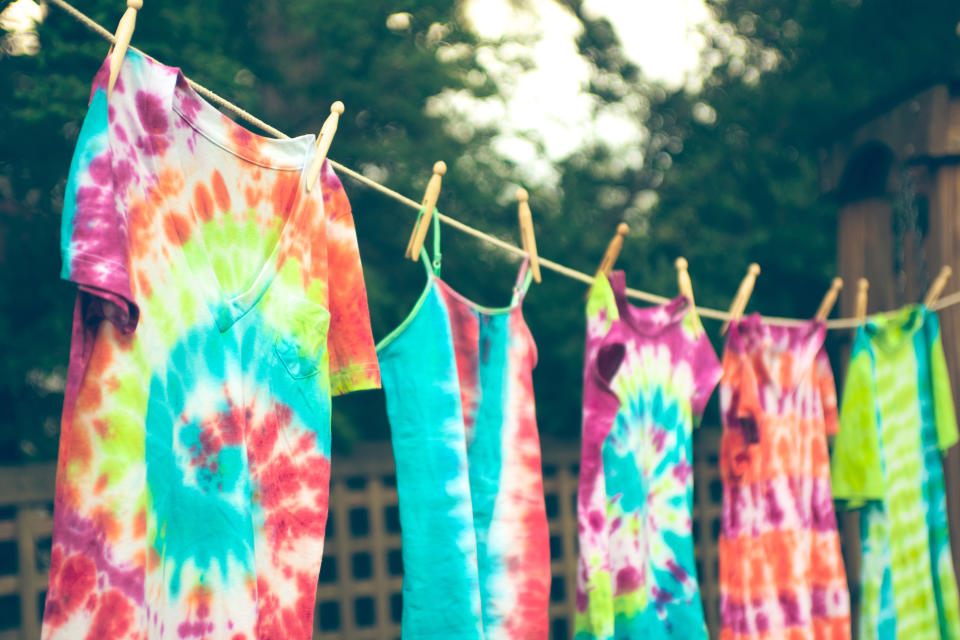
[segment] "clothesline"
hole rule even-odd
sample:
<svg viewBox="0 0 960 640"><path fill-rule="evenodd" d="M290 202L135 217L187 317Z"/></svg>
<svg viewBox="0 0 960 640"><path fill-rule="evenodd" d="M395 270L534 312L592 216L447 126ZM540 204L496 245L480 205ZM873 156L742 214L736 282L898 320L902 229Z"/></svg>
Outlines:
<svg viewBox="0 0 960 640"><path fill-rule="evenodd" d="M190 79L186 78L191 87L206 98L276 138L289 139L287 135L210 90ZM349 176L358 182L418 211L421 207L420 203L375 181L344 165L328 158L331 165L341 173ZM526 256L525 252L519 247L483 232L440 212L439 217L442 222L466 234L482 240L518 257ZM112 44L115 39L112 33L64 0L48 0ZM567 277L589 284L594 280L592 276L540 256L540 264L544 267ZM632 298L656 304L667 302L669 298L629 287L626 294ZM697 311L702 317L725 321L732 318L727 311L697 306ZM943 297L930 306L934 311L960 304L960 291ZM763 316L766 323L784 326L796 326L809 321L805 319ZM856 317L829 320L826 325L830 329L848 329L856 327L859 323ZM140 53L148 57L146 53L136 49Z"/></svg>

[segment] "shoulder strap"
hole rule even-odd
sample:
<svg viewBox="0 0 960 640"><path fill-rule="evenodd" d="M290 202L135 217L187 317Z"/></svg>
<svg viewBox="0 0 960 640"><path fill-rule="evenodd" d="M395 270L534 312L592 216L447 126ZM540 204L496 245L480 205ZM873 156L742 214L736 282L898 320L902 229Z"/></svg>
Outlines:
<svg viewBox="0 0 960 640"><path fill-rule="evenodd" d="M519 303L524 297L527 292L532 281L532 273L529 269L529 257L525 257L521 264L514 286L511 306Z"/></svg>
<svg viewBox="0 0 960 640"><path fill-rule="evenodd" d="M588 293L587 304L587 316L591 317L602 312L608 320L619 320L620 314L615 292L611 283L610 278L601 271L595 277ZM614 272L611 275L618 273Z"/></svg>
<svg viewBox="0 0 960 640"><path fill-rule="evenodd" d="M441 269L441 261L442 257L441 253L440 236L440 223L438 215L439 211L435 208L433 214L433 259L431 260L425 247L421 247L420 257L428 274L439 276ZM424 210L421 208L418 214L418 221L424 214Z"/></svg>
<svg viewBox="0 0 960 640"><path fill-rule="evenodd" d="M441 246L440 231L441 231L438 208L434 208L433 213L433 261L432 266L434 275L439 276L441 269L441 259L442 261Z"/></svg>

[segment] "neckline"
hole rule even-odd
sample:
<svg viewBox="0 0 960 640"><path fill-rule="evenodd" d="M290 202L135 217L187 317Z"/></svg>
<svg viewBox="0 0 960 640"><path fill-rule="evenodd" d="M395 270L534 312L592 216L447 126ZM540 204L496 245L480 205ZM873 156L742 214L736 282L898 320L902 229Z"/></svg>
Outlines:
<svg viewBox="0 0 960 640"><path fill-rule="evenodd" d="M487 316L489 317L509 314L518 309L522 306L524 296L520 292L520 288L515 286L514 289L514 297L509 305L500 307L489 307L475 302L454 289L451 285L437 275L431 273L428 277L439 285L455 299L471 309L479 315Z"/></svg>
<svg viewBox="0 0 960 640"><path fill-rule="evenodd" d="M169 97L169 108L199 134L225 151L259 167L277 171L304 172L304 158L314 146L315 134L309 134L283 139L263 136L252 131L225 115L200 95L187 81L180 67L170 67L151 59L147 60L175 77L175 81L172 93Z"/></svg>
<svg viewBox="0 0 960 640"><path fill-rule="evenodd" d="M766 324L759 313L755 312L731 322L728 343L732 348L745 353L769 340L786 340L786 347L778 351L778 354L790 349L796 345L802 345L807 341L816 346L815 352L824 344L826 336L826 325L825 321L812 318L800 324L789 326Z"/></svg>
<svg viewBox="0 0 960 640"><path fill-rule="evenodd" d="M315 135L309 134L289 139L267 138L251 131L226 116L205 100L190 86L180 68L166 65L128 49L126 63L152 66L162 74L163 106L171 124L179 118L200 135L227 153L259 167L272 171L298 173L298 181L289 205L290 210L277 235L277 241L246 288L235 295L228 297L222 283L216 273L192 199L188 197L187 229L180 224L174 225L182 243L191 238L199 245L197 252L188 252L187 262L204 294L206 304L220 331L225 332L256 305L272 284L283 258L282 254L300 225L300 214L304 197L316 197L322 212L322 195L307 196L305 188L305 170L315 150ZM183 176L187 177L181 153L174 153L174 160Z"/></svg>
<svg viewBox="0 0 960 640"><path fill-rule="evenodd" d="M526 326L526 321L523 317L522 306L530 279L527 258L521 265L514 288L514 298L509 306L496 308L486 307L471 300L454 289L437 275L433 271L425 250L421 250L421 258L426 268L427 279L424 287L410 311L400 324L377 343L375 349L381 355L389 347L406 331L418 315L424 304L433 291L441 288L452 296L456 300L481 316L489 318L503 316L518 312L523 325Z"/></svg>
<svg viewBox="0 0 960 640"><path fill-rule="evenodd" d="M894 351L906 344L922 326L929 311L923 304L909 304L891 314L879 314L871 317L859 328L859 332L872 344L887 352Z"/></svg>
<svg viewBox="0 0 960 640"><path fill-rule="evenodd" d="M744 356L754 370L760 369L755 377L758 386L764 382L772 384L780 394L788 393L797 388L803 377L814 365L817 355L823 347L826 337L826 322L813 318L801 324L792 326L772 325L764 322L759 313L754 312L731 323L726 342L727 348ZM792 350L804 355L803 360L795 370L790 372L794 384L787 386L781 386L781 380L771 373L770 365L778 366L777 360L784 354ZM768 348L771 342L784 343L775 350Z"/></svg>
<svg viewBox="0 0 960 640"><path fill-rule="evenodd" d="M626 289L625 272L620 270L610 272L607 278L613 292L620 321L637 333L650 337L656 337L681 324L686 316L692 309L689 299L681 295L660 304L642 307L631 304L626 297Z"/></svg>

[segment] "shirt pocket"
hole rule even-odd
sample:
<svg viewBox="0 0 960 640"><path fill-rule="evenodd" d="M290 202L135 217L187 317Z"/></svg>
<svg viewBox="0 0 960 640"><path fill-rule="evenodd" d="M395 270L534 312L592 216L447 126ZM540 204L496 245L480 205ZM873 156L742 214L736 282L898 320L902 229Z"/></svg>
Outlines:
<svg viewBox="0 0 960 640"><path fill-rule="evenodd" d="M327 364L326 343L330 321L330 312L323 306L303 299L295 298L284 304L282 327L278 332L275 341L274 348L278 358L290 376L296 379L308 378L317 374Z"/></svg>

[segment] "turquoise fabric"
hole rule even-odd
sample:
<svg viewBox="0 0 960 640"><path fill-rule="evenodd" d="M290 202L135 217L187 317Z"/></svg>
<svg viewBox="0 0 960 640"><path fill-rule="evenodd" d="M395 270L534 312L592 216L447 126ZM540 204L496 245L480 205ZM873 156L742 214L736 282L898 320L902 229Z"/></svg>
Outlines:
<svg viewBox="0 0 960 640"><path fill-rule="evenodd" d="M549 547L531 377L536 358L535 346L522 317L521 304L530 280L523 265L510 307L492 310L472 303L441 281L436 216L434 220L435 256L432 265L423 252L429 282L407 320L377 347L396 463L404 564L402 638L407 639L546 640L548 635Z"/></svg>

